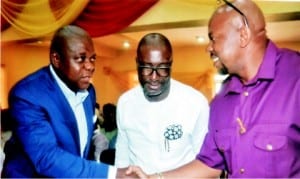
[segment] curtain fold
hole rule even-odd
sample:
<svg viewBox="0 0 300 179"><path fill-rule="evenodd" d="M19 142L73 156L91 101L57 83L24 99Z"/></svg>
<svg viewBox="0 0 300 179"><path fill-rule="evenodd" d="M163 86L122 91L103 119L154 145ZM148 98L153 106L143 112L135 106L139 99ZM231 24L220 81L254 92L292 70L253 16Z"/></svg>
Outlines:
<svg viewBox="0 0 300 179"><path fill-rule="evenodd" d="M32 0L27 0L26 2L18 0L14 0L14 3L9 0L2 0L1 15L8 23L16 29L21 32L28 35L33 37L37 37L49 34L53 32L57 29L63 25L68 24L74 20L82 11L87 4L88 4L88 0Z"/></svg>
<svg viewBox="0 0 300 179"><path fill-rule="evenodd" d="M28 3L27 2L27 0L12 0L8 1L6 0L2 0L1 3L1 32L9 27L10 27L10 23L14 23L14 19L18 18L17 17L17 14L22 12L23 8L24 8L24 4ZM7 16L6 18L3 16ZM7 19L9 20L6 20Z"/></svg>
<svg viewBox="0 0 300 179"><path fill-rule="evenodd" d="M128 26L158 1L159 0L1 0L1 31L5 30L10 26L11 26L28 37L39 37L50 34L60 27L67 24L74 24L80 26L90 33L91 37L97 37L118 32Z"/></svg>
<svg viewBox="0 0 300 179"><path fill-rule="evenodd" d="M120 31L128 26L145 12L159 0L101 0L92 0L84 10L82 14L72 23L86 29L92 37L97 37L106 35Z"/></svg>

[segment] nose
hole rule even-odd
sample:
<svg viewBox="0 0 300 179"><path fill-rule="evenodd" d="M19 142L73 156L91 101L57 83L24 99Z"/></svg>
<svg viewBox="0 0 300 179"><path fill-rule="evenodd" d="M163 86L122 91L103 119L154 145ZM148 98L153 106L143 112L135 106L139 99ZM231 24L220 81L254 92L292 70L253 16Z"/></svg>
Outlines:
<svg viewBox="0 0 300 179"><path fill-rule="evenodd" d="M90 60L86 60L84 64L84 68L91 71L94 71L95 67L94 61Z"/></svg>
<svg viewBox="0 0 300 179"><path fill-rule="evenodd" d="M153 70L152 74L150 76L151 79L154 80L158 78L158 75L156 70Z"/></svg>
<svg viewBox="0 0 300 179"><path fill-rule="evenodd" d="M206 48L206 52L210 52L214 50L213 49L211 41L210 41L207 46Z"/></svg>

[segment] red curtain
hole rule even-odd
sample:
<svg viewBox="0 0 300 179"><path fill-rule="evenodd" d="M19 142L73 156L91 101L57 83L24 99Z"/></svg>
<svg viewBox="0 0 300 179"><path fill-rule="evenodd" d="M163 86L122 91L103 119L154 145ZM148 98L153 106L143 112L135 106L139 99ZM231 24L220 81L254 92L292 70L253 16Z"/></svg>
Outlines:
<svg viewBox="0 0 300 179"><path fill-rule="evenodd" d="M159 0L91 0L87 6L78 18L72 23L81 27L88 31L92 37L97 37L117 32L127 27L128 26L145 12Z"/></svg>
<svg viewBox="0 0 300 179"><path fill-rule="evenodd" d="M77 25L83 28L90 33L91 37L97 37L106 35L117 32L127 27L157 2L160 0L90 0L86 7L80 15L71 24ZM5 7L8 8L12 8L9 10L14 10L15 14L10 14L10 16L16 17L17 13L21 12L27 0L10 0L8 1L3 1L7 3ZM65 0L61 2L60 0L49 0L50 7L55 6L63 6L68 2L73 0ZM14 22L8 22L3 18L1 12L1 31L3 31L10 27L10 23ZM18 8L16 12L14 8ZM4 6L1 6L2 9Z"/></svg>

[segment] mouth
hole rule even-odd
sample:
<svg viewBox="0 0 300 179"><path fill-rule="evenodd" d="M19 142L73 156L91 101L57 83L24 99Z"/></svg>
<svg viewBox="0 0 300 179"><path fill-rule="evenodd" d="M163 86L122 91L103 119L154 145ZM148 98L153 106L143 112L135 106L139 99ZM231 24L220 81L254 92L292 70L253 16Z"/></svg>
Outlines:
<svg viewBox="0 0 300 179"><path fill-rule="evenodd" d="M219 57L215 55L211 55L211 58L214 63L220 60L220 58Z"/></svg>
<svg viewBox="0 0 300 179"><path fill-rule="evenodd" d="M91 76L85 76L81 78L83 79L81 80L88 82L90 82L91 78Z"/></svg>
<svg viewBox="0 0 300 179"><path fill-rule="evenodd" d="M156 90L160 88L160 84L158 83L148 83L148 85L147 85L149 89L154 90Z"/></svg>

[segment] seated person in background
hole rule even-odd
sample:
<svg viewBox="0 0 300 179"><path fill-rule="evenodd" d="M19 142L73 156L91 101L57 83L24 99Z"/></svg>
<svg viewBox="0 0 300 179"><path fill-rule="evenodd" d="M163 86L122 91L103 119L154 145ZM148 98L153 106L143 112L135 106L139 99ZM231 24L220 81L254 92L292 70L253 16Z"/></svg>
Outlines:
<svg viewBox="0 0 300 179"><path fill-rule="evenodd" d="M95 90L90 81L94 73L96 56L92 40L86 31L76 26L68 25L57 30L53 37L50 47L50 65L42 68L24 78L15 85L10 92L9 97L9 105L10 115L12 122L12 137L6 143L4 149L6 155L3 168L2 177L7 178L39 178L43 177L66 178L89 178L93 177L102 178L107 178L108 165L88 160L88 156L91 147L94 128L94 121L96 98Z"/></svg>
<svg viewBox="0 0 300 179"><path fill-rule="evenodd" d="M97 118L96 123L96 128L100 128L100 127L103 123L104 120L103 117L100 107L99 103L96 103L95 108L95 113Z"/></svg>
<svg viewBox="0 0 300 179"><path fill-rule="evenodd" d="M9 116L9 112L8 109L1 109L1 126L1 140L0 157L0 173L2 172L3 164L5 158L5 154L3 150L4 146L6 142L11 136L12 127L11 120Z"/></svg>
<svg viewBox="0 0 300 179"><path fill-rule="evenodd" d="M112 147L114 150L115 146L116 139L117 133L116 115L116 107L114 104L108 103L104 105L102 109L103 117L104 120L101 126L101 131L106 137L109 141L109 146L110 150Z"/></svg>
<svg viewBox="0 0 300 179"><path fill-rule="evenodd" d="M116 114L116 107L114 104L108 103L102 107L102 112L104 121L103 122L100 129L102 134L104 134L107 139L108 139L109 143L108 149L104 150L101 154L100 161L106 163L113 165L114 165L115 155L115 145L116 141L117 133Z"/></svg>
<svg viewBox="0 0 300 179"><path fill-rule="evenodd" d="M208 102L204 95L195 89L171 78L171 70L173 59L172 48L170 42L164 35L157 33L151 33L144 36L138 44L136 60L137 69L140 85L126 92L119 98L117 106L117 118L118 134L116 146L116 157L115 164L118 169L118 177L122 177L126 168L130 165L136 165L141 166L143 170L149 173L161 172L179 167L193 160L203 142L204 137L207 131L209 108Z"/></svg>

